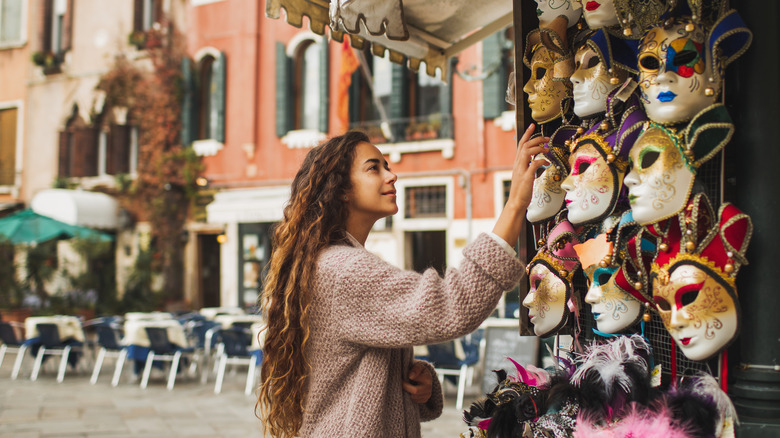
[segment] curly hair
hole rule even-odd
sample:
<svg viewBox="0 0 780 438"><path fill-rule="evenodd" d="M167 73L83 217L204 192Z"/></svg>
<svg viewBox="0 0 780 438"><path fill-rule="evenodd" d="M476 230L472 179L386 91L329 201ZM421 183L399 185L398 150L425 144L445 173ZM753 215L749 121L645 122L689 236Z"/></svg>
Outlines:
<svg viewBox="0 0 780 438"><path fill-rule="evenodd" d="M335 137L311 150L307 155L293 181L290 200L284 211L284 218L274 230L273 249L260 302L267 320L260 388L256 409L267 433L275 437L290 438L296 436L302 425L306 385L310 367L305 355L306 346L309 336L309 305L311 301L309 290L319 251L326 246L346 240L347 204L342 200L352 187L350 173L357 144L370 141L363 132L351 131Z"/></svg>

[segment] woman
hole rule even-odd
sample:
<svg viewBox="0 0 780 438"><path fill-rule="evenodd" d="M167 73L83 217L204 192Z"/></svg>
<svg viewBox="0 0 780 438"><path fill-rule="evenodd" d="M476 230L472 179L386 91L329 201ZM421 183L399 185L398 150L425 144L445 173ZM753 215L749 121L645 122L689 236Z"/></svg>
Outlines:
<svg viewBox="0 0 780 438"><path fill-rule="evenodd" d="M458 270L450 269L442 279L433 268L422 274L393 267L362 247L375 221L397 213L395 179L380 151L360 132L349 132L310 150L292 184L291 199L274 234L275 244L265 284L262 303L268 321L258 407L266 432L279 437L381 436L386 437L420 437L420 421L439 417L442 407L441 389L430 364L413 359L412 346L443 342L472 332L493 311L503 291L510 289L520 280L523 270L508 242L515 243L522 228L536 168L547 162L530 158L544 151L544 136L528 141L534 129L532 124L524 134L515 161L509 198L490 237L484 233L464 249L464 260Z"/></svg>

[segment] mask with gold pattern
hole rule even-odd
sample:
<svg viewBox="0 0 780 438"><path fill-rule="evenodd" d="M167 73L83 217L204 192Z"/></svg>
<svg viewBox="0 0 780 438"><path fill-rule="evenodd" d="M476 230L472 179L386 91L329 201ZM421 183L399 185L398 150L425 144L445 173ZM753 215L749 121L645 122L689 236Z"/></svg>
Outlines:
<svg viewBox="0 0 780 438"><path fill-rule="evenodd" d="M531 71L529 78L522 90L528 95L528 102L533 120L539 123L546 123L562 117L562 102L564 98L571 96L571 85L569 78L573 70L573 60L566 39L566 33L567 19L559 16L546 27L532 30L527 37L523 62Z"/></svg>
<svg viewBox="0 0 780 438"><path fill-rule="evenodd" d="M569 173L568 162L569 150L563 143L574 134L574 126L564 125L558 129L550 136L549 147L548 151L542 155L535 157L549 160L550 165L544 165L537 170L533 185L532 198L527 210L526 217L530 223L536 224L550 220L561 211L564 201L565 193L560 184Z"/></svg>
<svg viewBox="0 0 780 438"><path fill-rule="evenodd" d="M731 204L723 203L716 218L708 199L702 194L697 194L678 216L678 226L668 235L664 237L661 247L651 269L651 278L654 302L664 325L684 355L691 360L700 361L710 358L726 347L737 336L740 324L740 309L735 282L739 267L747 263L745 255L752 233L752 223L749 217Z"/></svg>
<svg viewBox="0 0 780 438"><path fill-rule="evenodd" d="M649 119L661 124L673 124L687 121L717 102L722 86L723 69L746 50L753 36L735 11L730 11L713 24L684 18L669 20L647 31L641 41L639 49L639 79L642 95L642 101Z"/></svg>
<svg viewBox="0 0 780 438"><path fill-rule="evenodd" d="M572 295L572 281L574 273L580 266L573 245L580 243L572 226L568 221L562 220L551 231L545 243L527 266L530 285L529 291L522 302L523 306L529 309L530 322L534 325L534 333L540 337L547 337L556 333L568 322L570 314L577 314L577 307Z"/></svg>

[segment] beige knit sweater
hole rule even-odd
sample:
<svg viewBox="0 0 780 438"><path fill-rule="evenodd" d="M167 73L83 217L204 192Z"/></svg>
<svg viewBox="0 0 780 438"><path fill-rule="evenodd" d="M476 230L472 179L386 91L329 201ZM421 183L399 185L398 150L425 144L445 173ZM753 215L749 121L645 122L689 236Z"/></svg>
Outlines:
<svg viewBox="0 0 780 438"><path fill-rule="evenodd" d="M464 249L464 259L458 269L449 269L443 279L432 268L421 274L396 268L368 251L350 235L350 245L334 245L323 250L318 259L312 291L310 338L306 351L311 367L301 437L399 437L416 438L421 436L420 422L437 418L442 410L442 392L435 374L433 395L425 405L416 404L402 388L413 362L412 346L444 342L472 332L494 310L502 292L516 286L524 271L522 264L486 234L482 234Z"/></svg>

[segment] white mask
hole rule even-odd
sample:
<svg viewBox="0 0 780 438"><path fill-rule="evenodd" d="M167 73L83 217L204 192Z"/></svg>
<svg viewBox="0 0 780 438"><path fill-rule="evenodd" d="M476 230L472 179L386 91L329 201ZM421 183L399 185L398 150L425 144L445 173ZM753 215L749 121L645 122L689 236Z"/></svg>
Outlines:
<svg viewBox="0 0 780 438"><path fill-rule="evenodd" d="M529 222L536 223L552 218L561 210L564 201L565 193L560 184L565 176L565 170L560 168L554 164L550 164L539 168L534 182L531 202L528 207L526 216ZM536 158L543 158L543 154L539 154Z"/></svg>
<svg viewBox="0 0 780 438"><path fill-rule="evenodd" d="M591 305L591 310L598 330L605 333L618 333L636 322L642 313L643 307L641 303L630 294L620 290L615 283L615 271L619 268L615 267L603 268L596 264L588 267L584 271L590 281L590 285L584 300Z"/></svg>
<svg viewBox="0 0 780 438"><path fill-rule="evenodd" d="M619 24L617 13L613 0L579 0L582 6L582 13L590 29L597 29L605 27L610 27Z"/></svg>
<svg viewBox="0 0 780 438"><path fill-rule="evenodd" d="M546 27L556 18L560 16L566 17L569 28L579 21L581 14L581 7L576 1L568 0L536 0L537 6L537 14L540 27Z"/></svg>

